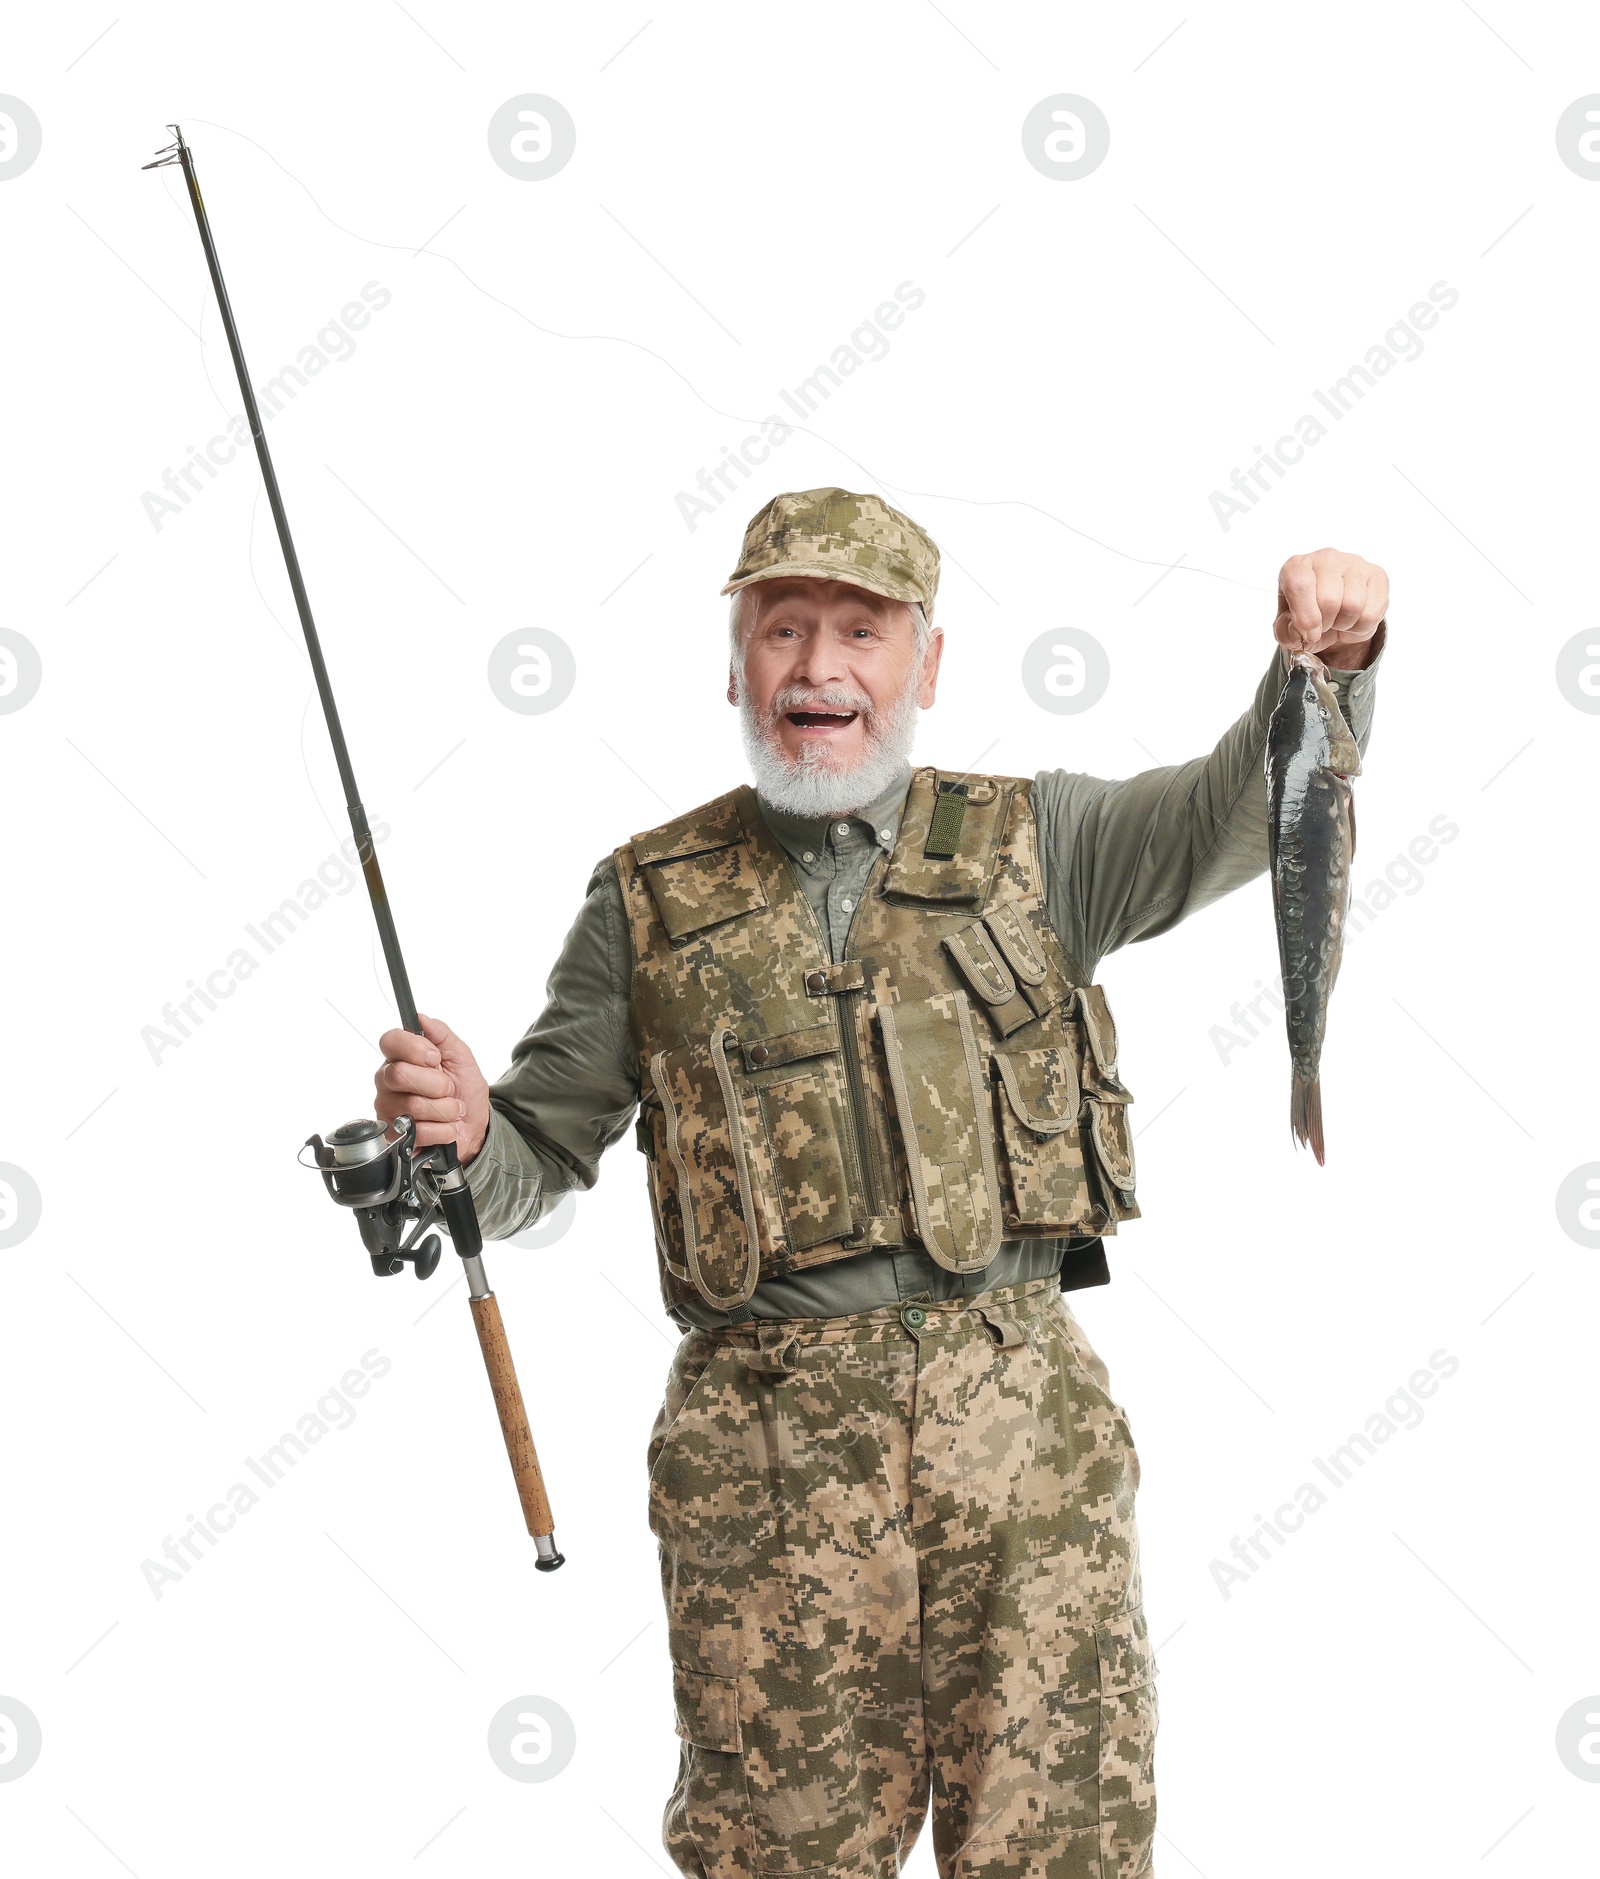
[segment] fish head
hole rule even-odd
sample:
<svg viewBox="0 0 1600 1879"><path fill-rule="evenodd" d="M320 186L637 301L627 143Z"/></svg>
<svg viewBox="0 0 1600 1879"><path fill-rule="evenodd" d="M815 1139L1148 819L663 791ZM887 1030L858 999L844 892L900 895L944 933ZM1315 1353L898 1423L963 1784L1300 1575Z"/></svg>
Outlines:
<svg viewBox="0 0 1600 1879"><path fill-rule="evenodd" d="M1348 777L1361 774L1359 750L1322 661L1313 654L1301 652L1289 656L1289 675L1275 715L1283 714L1285 731L1290 731L1303 756L1322 767Z"/></svg>

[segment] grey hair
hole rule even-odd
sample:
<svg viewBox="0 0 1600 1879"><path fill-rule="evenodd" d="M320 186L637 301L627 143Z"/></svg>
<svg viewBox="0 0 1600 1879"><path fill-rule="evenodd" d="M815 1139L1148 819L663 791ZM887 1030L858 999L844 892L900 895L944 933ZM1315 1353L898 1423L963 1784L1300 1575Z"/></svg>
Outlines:
<svg viewBox="0 0 1600 1879"><path fill-rule="evenodd" d="M746 587L738 590L731 596L729 616L729 639L731 663L736 672L743 672L743 649L741 633L741 610L744 597L750 590ZM907 607L912 619L916 656L919 661L925 655L931 640L932 627L922 603L900 603Z"/></svg>

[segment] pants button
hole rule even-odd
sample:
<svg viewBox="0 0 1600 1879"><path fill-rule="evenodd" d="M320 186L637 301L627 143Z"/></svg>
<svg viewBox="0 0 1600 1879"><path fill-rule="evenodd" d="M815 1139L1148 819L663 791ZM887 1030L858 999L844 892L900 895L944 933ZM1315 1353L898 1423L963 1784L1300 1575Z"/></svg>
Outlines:
<svg viewBox="0 0 1600 1879"><path fill-rule="evenodd" d="M920 1330L926 1323L927 1313L922 1307L913 1304L905 1306L900 1313L901 1322L906 1329L914 1333Z"/></svg>

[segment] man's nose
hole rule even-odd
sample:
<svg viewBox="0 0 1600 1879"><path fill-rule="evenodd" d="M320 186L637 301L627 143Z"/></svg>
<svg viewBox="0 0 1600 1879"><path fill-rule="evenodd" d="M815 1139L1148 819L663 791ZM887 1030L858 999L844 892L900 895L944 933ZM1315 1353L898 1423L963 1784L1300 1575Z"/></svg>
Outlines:
<svg viewBox="0 0 1600 1879"><path fill-rule="evenodd" d="M850 683L847 665L838 647L830 643L813 641L804 647L796 663L795 682L819 688Z"/></svg>

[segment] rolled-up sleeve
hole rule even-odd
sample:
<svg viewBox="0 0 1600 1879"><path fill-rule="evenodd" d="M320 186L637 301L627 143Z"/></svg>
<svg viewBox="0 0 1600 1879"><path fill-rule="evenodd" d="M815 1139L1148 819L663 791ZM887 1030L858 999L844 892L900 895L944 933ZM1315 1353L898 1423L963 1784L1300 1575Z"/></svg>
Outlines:
<svg viewBox="0 0 1600 1879"><path fill-rule="evenodd" d="M624 904L610 856L595 867L586 897L547 982L545 1008L513 1048L511 1066L490 1085L491 1122L483 1147L466 1169L485 1238L506 1239L548 1212L563 1193L594 1186L601 1156L625 1131L638 1104L639 1086L629 1021L630 959Z"/></svg>
<svg viewBox="0 0 1600 1879"><path fill-rule="evenodd" d="M1038 772L1032 793L1040 830L1048 912L1067 950L1089 978L1104 955L1131 942L1156 936L1262 873L1269 866L1265 757L1268 723L1286 677L1282 656L1276 650L1249 707L1207 755L1114 781L1060 770ZM1330 668L1329 675L1359 747L1364 753L1371 734L1377 673L1387 626L1380 628L1372 661L1359 672Z"/></svg>

